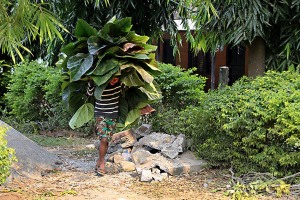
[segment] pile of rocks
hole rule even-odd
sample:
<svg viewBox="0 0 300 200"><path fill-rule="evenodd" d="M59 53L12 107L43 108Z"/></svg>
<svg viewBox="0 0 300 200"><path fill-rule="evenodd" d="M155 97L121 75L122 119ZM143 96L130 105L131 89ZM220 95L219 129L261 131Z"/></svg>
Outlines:
<svg viewBox="0 0 300 200"><path fill-rule="evenodd" d="M118 166L124 171L136 171L140 176L140 180L149 182L153 180L160 181L166 178L170 175L180 175L186 173L199 172L205 164L205 162L195 158L192 152L186 150L187 144L185 135L181 134L177 136L163 133L152 132L152 126L148 124L144 124L134 131L133 129L115 134L113 138L114 143L110 144L108 151L107 158L108 163L111 163ZM99 147L99 144L95 145Z"/></svg>

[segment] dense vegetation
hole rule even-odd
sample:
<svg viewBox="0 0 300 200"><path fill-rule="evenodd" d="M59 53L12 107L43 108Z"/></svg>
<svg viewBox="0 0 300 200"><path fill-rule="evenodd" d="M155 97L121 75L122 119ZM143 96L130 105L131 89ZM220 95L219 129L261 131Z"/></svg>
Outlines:
<svg viewBox="0 0 300 200"><path fill-rule="evenodd" d="M193 138L194 147L200 157L209 161L212 166L223 166L232 167L236 173L246 173L251 171L264 172L270 172L277 176L281 176L297 172L300 167L300 139L299 134L300 120L300 114L299 110L300 106L300 79L299 72L287 71L281 73L270 71L265 76L252 79L244 77L232 86L219 90L211 91L201 96L197 105L187 106L179 111L169 110L172 114L168 113L173 122L168 121L169 117L160 118L161 123L158 127L176 134L181 133L185 133L188 137ZM167 89L172 90L172 84L169 84ZM157 116L164 115L164 110L161 114L159 110ZM187 84L187 91L191 89ZM189 78L186 77L185 81L188 82Z"/></svg>
<svg viewBox="0 0 300 200"><path fill-rule="evenodd" d="M28 131L35 132L44 129L51 130L64 128L68 127L68 120L70 119L70 115L66 111L61 99L61 70L47 65L47 62L30 61L32 62L25 61L25 62L15 65L14 70L10 77L10 81L8 87L8 91L5 95L5 100L8 105L5 112L7 116L11 116L10 125L15 125L20 129L26 132Z"/></svg>

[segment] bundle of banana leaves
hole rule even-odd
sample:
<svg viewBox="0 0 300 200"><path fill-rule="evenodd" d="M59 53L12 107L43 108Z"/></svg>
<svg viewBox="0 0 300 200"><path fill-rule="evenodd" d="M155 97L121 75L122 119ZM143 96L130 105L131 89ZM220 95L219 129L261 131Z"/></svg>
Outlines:
<svg viewBox="0 0 300 200"><path fill-rule="evenodd" d="M125 86L120 99L118 126L121 131L139 119L141 113L140 110L148 104L162 97L153 77L157 75L161 72L157 67L157 63L155 59L155 51L157 47L147 43L150 37L139 35L132 31L131 18L117 19L114 17L105 24L102 29L98 31L83 20L78 20L75 30L76 41L68 44L61 49L62 59L56 64L62 68L64 80L62 87L62 97L69 111L73 116L69 123L71 128L78 128L94 118L94 101L101 98L102 92L111 79L117 76ZM87 95L88 83L92 81L95 86L95 90L92 96Z"/></svg>

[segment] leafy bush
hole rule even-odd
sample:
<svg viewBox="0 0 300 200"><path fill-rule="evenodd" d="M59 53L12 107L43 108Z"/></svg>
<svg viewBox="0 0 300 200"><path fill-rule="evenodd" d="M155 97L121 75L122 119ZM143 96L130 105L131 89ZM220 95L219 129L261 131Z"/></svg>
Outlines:
<svg viewBox="0 0 300 200"><path fill-rule="evenodd" d="M7 141L5 138L5 134L7 130L7 128L2 125L0 125L0 184L3 184L6 180L10 173L10 169L12 162L16 160L14 153L15 153L13 149L7 147Z"/></svg>
<svg viewBox="0 0 300 200"><path fill-rule="evenodd" d="M18 122L20 122L26 126L28 125L29 129L33 128L34 130L40 128L53 130L56 127L65 128L67 127L70 116L62 104L61 95L61 73L59 69L48 66L46 63L40 63L36 61L31 62L24 62L15 66L11 78L8 88L8 92L5 94L5 98L10 111L10 115L14 116Z"/></svg>
<svg viewBox="0 0 300 200"><path fill-rule="evenodd" d="M299 134L300 130L300 77L298 72L283 72L281 73L269 71L265 76L254 79L247 78L243 78L232 86L219 90L209 92L201 103L201 106L194 108L188 108L179 114L179 118L185 122L178 126L179 130L183 131L193 138L199 156L208 160L213 165L227 164L232 166L238 173L253 171L270 172L278 176L297 172L300 167L300 138Z"/></svg>
<svg viewBox="0 0 300 200"><path fill-rule="evenodd" d="M185 109L188 105L197 106L204 95L205 76L204 78L194 74L192 69L186 70L183 69L178 66L174 66L170 64L159 63L159 69L163 72L155 78L156 82L158 83L162 93L163 97L161 101L152 106L157 110L156 114L150 119L154 130L166 132L172 134L177 134L181 133L177 127L182 123L179 120L179 112Z"/></svg>
<svg viewBox="0 0 300 200"><path fill-rule="evenodd" d="M194 73L193 69L184 70L178 66L174 66L169 64L159 63L159 69L163 72L155 78L160 87L163 96L163 100L162 102L165 106L178 109L180 110L184 108L189 105L199 105L199 100L203 97L204 91L205 82L206 78L205 77L201 77L195 74Z"/></svg>

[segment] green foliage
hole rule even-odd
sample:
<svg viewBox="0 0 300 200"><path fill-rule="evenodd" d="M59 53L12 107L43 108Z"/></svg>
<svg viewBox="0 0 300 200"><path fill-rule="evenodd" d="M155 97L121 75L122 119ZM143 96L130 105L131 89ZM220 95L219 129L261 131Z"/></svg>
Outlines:
<svg viewBox="0 0 300 200"><path fill-rule="evenodd" d="M193 69L184 70L178 66L174 66L170 64L159 63L159 69L163 72L158 76L155 79L159 86L161 90L163 97L162 102L165 106L178 109L180 110L183 109L189 105L197 106L199 102L203 96L204 92L204 88L206 79L205 77L201 77L196 74L194 74Z"/></svg>
<svg viewBox="0 0 300 200"><path fill-rule="evenodd" d="M10 82L8 87L8 91L5 95L6 102L9 113L14 119L11 123L17 126L19 130L26 132L36 132L41 129L53 130L59 128L67 128L68 121L70 117L62 103L61 98L61 70L49 66L45 63L40 63L36 61L24 62L14 66L13 71L10 77Z"/></svg>
<svg viewBox="0 0 300 200"><path fill-rule="evenodd" d="M300 50L300 28L299 24L300 16L299 11L300 5L300 1L296 0L284 0L280 1L274 0L249 0L247 1L241 0L231 1L218 0L211 1L217 13L209 18L210 9L203 9L203 12L195 12L191 18L195 20L195 33L187 32L187 36L192 43L193 48L200 50L207 51L216 52L220 46L233 45L240 45L244 46L252 43L256 37L260 37L265 41L266 47L266 54L267 68L280 71L287 70L289 66L296 66L300 63L300 58L299 54ZM204 8L202 5L199 9Z"/></svg>
<svg viewBox="0 0 300 200"><path fill-rule="evenodd" d="M152 125L155 130L162 131L169 133L176 134L183 133L177 128L182 126L185 122L184 126L189 124L185 119L181 119L179 113L183 111L188 106L198 106L200 101L204 96L204 87L206 78L193 74L193 69L184 70L178 66L175 66L168 64L159 63L159 69L163 72L155 78L155 79L161 90L163 99L152 106L156 109L156 113L151 119Z"/></svg>
<svg viewBox="0 0 300 200"><path fill-rule="evenodd" d="M124 124L124 128L139 119L141 106L161 97L153 82L155 76L161 72L157 69L154 53L157 47L146 43L150 39L146 36L141 36L132 31L131 18L117 19L113 17L98 31L83 20L79 20L75 29L75 33L77 41L70 43L61 49L65 56L58 64L64 71L65 80L63 84L63 98L67 105L68 109L72 114L75 112L69 124L71 128L79 127L91 120L94 113L94 109L93 102L97 99L101 99L102 92L107 85L114 77L118 77L120 81L126 88L123 92L122 102L120 105L119 120L120 124ZM90 98L86 93L89 81L95 84L94 96Z"/></svg>
<svg viewBox="0 0 300 200"><path fill-rule="evenodd" d="M45 8L45 3L33 3L29 0L0 0L0 31L1 29L0 36L1 37L0 44L1 52L10 56L15 64L16 60L16 53L23 61L22 51L26 51L31 54L31 52L24 44L24 40L30 43L37 38L39 38L41 44L45 40L52 40L57 36L60 40L64 40L63 39L57 27L65 31L67 31L51 12Z"/></svg>
<svg viewBox="0 0 300 200"><path fill-rule="evenodd" d="M202 101L201 106L194 108L189 108L178 115L190 126L185 126L182 124L179 128L192 137L197 148L198 155L206 159L213 165L227 164L233 166L234 170L239 173L243 173L251 171L270 172L277 176L297 172L300 166L300 139L299 135L300 127L300 77L298 72L286 72L278 73L270 71L265 76L254 79L244 78L237 82L231 87L227 87L221 90L210 91Z"/></svg>
<svg viewBox="0 0 300 200"><path fill-rule="evenodd" d="M5 127L2 125L0 125L0 185L4 183L6 180L10 173L10 168L13 161L16 161L15 153L13 149L7 147L7 141L5 137L6 135L7 127Z"/></svg>
<svg viewBox="0 0 300 200"><path fill-rule="evenodd" d="M283 196L284 195L289 195L290 193L290 184L288 184L281 180L277 179L278 180L273 180L265 181L259 180L248 183L249 184L238 183L234 185L233 190L226 192L226 195L229 195L231 192L231 198L235 200L250 199L256 199L255 196L262 193L271 194L275 193L275 196L278 198Z"/></svg>

